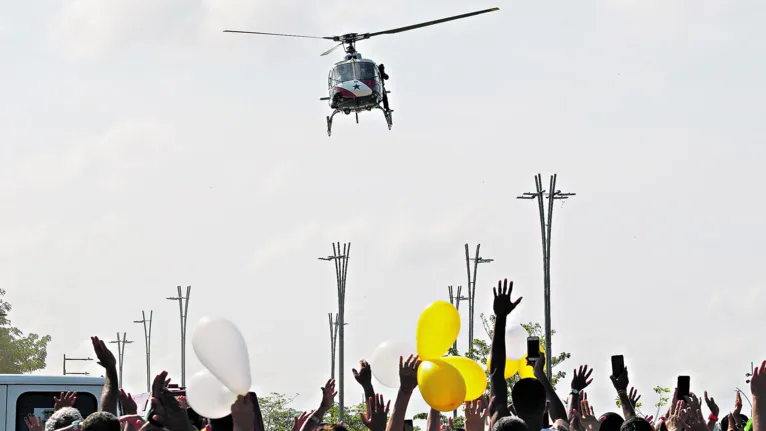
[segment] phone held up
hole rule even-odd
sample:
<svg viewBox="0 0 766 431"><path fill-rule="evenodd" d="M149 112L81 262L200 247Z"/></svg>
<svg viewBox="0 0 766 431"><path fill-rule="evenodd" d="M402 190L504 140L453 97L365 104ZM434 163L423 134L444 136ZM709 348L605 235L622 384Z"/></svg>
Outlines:
<svg viewBox="0 0 766 431"><path fill-rule="evenodd" d="M404 425L404 431L413 431L414 429L414 425L413 420L409 419L411 420L405 420Z"/></svg>
<svg viewBox="0 0 766 431"><path fill-rule="evenodd" d="M611 357L612 371L612 376L617 377L621 375L625 368L624 359L624 355L615 355Z"/></svg>
<svg viewBox="0 0 766 431"><path fill-rule="evenodd" d="M527 338L527 357L529 362L534 362L540 359L540 338L535 336L531 336Z"/></svg>
<svg viewBox="0 0 766 431"><path fill-rule="evenodd" d="M690 392L690 376L678 376L677 382L678 394L678 400L685 400L685 398L689 396Z"/></svg>

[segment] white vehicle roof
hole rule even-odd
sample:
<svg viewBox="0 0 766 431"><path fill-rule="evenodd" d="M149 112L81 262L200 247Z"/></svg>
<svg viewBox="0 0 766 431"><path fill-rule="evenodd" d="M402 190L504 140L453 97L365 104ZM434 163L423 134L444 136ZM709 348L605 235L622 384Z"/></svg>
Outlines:
<svg viewBox="0 0 766 431"><path fill-rule="evenodd" d="M80 376L46 375L10 374L0 374L0 385L64 385L87 386L103 386L105 378L101 377Z"/></svg>

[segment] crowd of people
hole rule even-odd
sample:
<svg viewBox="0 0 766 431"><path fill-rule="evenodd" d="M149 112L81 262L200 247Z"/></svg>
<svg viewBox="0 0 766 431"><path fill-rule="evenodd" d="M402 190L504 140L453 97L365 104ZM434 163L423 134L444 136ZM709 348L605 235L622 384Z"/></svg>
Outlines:
<svg viewBox="0 0 766 431"><path fill-rule="evenodd" d="M545 358L533 359L535 378L521 378L509 391L505 377L505 361L492 361L489 371L490 377L489 394L464 405L465 431L535 431L544 430L567 431L766 431L766 402L759 399L766 391L766 361L756 368L751 378L752 410L749 416L742 413L742 401L738 394L733 410L723 414L714 399L705 392L703 399L693 393L679 396L677 387L666 412L658 418L637 414L636 407L639 397L630 385L627 367L610 378L621 403L622 415L610 411L597 417L585 391L590 384L593 370L584 365L576 370L571 380L571 390L565 407L544 371ZM231 407L231 415L218 419L202 418L172 392L167 372L158 373L152 385L149 414L138 415L137 405L130 394L119 388L115 358L102 340L92 336L93 347L100 364L105 370L105 380L99 410L84 418L75 407L77 393L62 393L54 399L54 412L46 422L32 415L24 419L29 431L274 431L265 429L257 395L253 393L238 397ZM399 370L400 385L393 406L374 390L370 364L363 360L353 373L363 389L367 407L367 412L361 414L363 422L370 431L402 431L405 427L405 415L413 392L418 386L417 371L422 361L415 355L400 359ZM494 290L494 304L495 324L490 355L495 358L506 358L505 331L507 319L522 299L510 300L514 283L504 279ZM322 388L323 396L319 407L295 418L293 431L348 431L343 423L330 424L323 422L337 395L334 380L330 380ZM427 421L427 431L451 431L451 421L443 424L441 412L431 409ZM709 411L707 418L703 413L703 401Z"/></svg>

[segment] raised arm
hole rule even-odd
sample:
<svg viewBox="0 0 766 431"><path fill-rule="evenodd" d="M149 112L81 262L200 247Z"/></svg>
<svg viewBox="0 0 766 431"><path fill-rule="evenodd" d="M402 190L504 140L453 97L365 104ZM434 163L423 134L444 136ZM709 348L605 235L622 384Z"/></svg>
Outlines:
<svg viewBox="0 0 766 431"><path fill-rule="evenodd" d="M752 416L753 431L766 431L766 400L762 400L759 398L766 395L766 361L763 361L760 367L754 369L750 384L751 388L753 409Z"/></svg>
<svg viewBox="0 0 766 431"><path fill-rule="evenodd" d="M326 413L332 408L337 391L335 391L335 379L329 379L325 386L320 389L323 395L319 408L314 411L309 420L304 426L303 431L312 431L318 428L318 426L322 421Z"/></svg>
<svg viewBox="0 0 766 431"><path fill-rule="evenodd" d="M365 360L361 360L359 370L355 369L351 369L356 380L362 387L364 392L364 396L366 401L376 396L372 383L372 378L371 367L369 363Z"/></svg>
<svg viewBox="0 0 766 431"><path fill-rule="evenodd" d="M625 420L629 419L635 416L635 410L628 393L627 388L629 383L628 370L625 366L619 376L611 376L612 383L617 391L619 397Z"/></svg>
<svg viewBox="0 0 766 431"><path fill-rule="evenodd" d="M490 387L491 397L495 398L495 402L491 403L489 415L495 420L502 417L511 415L507 407L508 399L508 391L505 376L505 364L506 356L505 333L507 317L521 301L521 297L514 302L510 298L513 287L513 282L506 279L498 282L497 288L493 288L494 298L493 310L495 314L495 322L491 350L490 376L491 374Z"/></svg>
<svg viewBox="0 0 766 431"><path fill-rule="evenodd" d="M427 431L441 431L441 424L442 426L441 417L441 413L437 410L431 408L428 414L427 419Z"/></svg>
<svg viewBox="0 0 766 431"><path fill-rule="evenodd" d="M400 431L404 429L406 412L412 393L417 386L417 372L421 362L418 356L410 355L406 361L401 357L399 369L400 381L400 386L386 431Z"/></svg>
<svg viewBox="0 0 766 431"><path fill-rule="evenodd" d="M94 335L91 339L94 350L98 360L98 364L102 366L105 370L105 379L101 399L101 411L108 412L117 415L117 407L119 395L119 384L115 358L111 351L106 346L104 342Z"/></svg>

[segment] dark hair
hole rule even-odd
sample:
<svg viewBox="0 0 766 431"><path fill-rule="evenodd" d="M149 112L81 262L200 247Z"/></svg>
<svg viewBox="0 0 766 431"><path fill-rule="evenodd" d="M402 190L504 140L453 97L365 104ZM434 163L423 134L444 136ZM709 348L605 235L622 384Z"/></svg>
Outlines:
<svg viewBox="0 0 766 431"><path fill-rule="evenodd" d="M645 418L639 417L634 416L624 421L620 428L620 431L654 431L652 426Z"/></svg>
<svg viewBox="0 0 766 431"><path fill-rule="evenodd" d="M200 430L204 427L203 424L203 418L195 411L190 407L186 409L187 416L194 427L195 427L199 430Z"/></svg>
<svg viewBox="0 0 766 431"><path fill-rule="evenodd" d="M81 423L80 427L82 431L121 431L119 419L111 413L102 411L98 411L91 414Z"/></svg>
<svg viewBox="0 0 766 431"><path fill-rule="evenodd" d="M546 403L546 392L543 384L536 379L532 378L525 378L520 380L512 387L511 394L513 404L518 416L523 417L527 415L540 413L540 419L542 420L542 413L544 412Z"/></svg>
<svg viewBox="0 0 766 431"><path fill-rule="evenodd" d="M322 431L348 431L348 430L344 425L336 424L326 424L319 429Z"/></svg>
<svg viewBox="0 0 766 431"><path fill-rule="evenodd" d="M599 431L620 431L621 427L624 422L623 418L617 414L612 412L608 412L601 416L599 420L600 424Z"/></svg>
<svg viewBox="0 0 766 431"><path fill-rule="evenodd" d="M513 416L505 416L496 421L492 428L492 431L529 431L527 426L525 422L521 419L517 417Z"/></svg>
<svg viewBox="0 0 766 431"><path fill-rule="evenodd" d="M721 430L724 431L728 430L728 414L724 414L720 422ZM742 414L740 414L740 418L741 418L743 423L747 423L749 419L746 415Z"/></svg>

